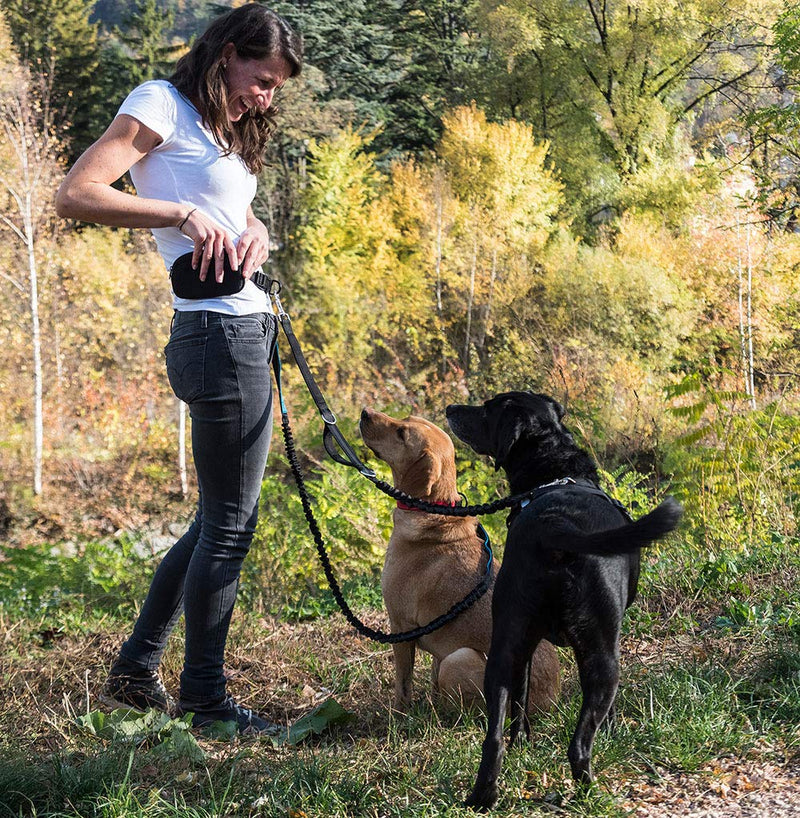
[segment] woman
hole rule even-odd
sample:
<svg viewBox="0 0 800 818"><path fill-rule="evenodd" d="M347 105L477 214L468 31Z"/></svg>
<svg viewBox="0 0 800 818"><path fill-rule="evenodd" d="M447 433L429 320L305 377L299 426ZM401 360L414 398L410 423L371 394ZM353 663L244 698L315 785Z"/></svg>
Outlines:
<svg viewBox="0 0 800 818"><path fill-rule="evenodd" d="M190 276L223 282L225 256L233 269L240 267L245 283L238 293L173 299L174 315L166 356L169 381L177 396L189 405L192 422L192 445L199 486L198 509L192 525L161 561L130 639L124 643L103 690L106 701L137 709L156 707L169 712L192 713L194 727L219 721L235 723L241 733L272 733L278 729L228 696L223 669L224 650L243 558L249 549L256 523L260 490L272 430L272 397L269 364L276 337L276 321L268 307L267 294L250 279L268 257L269 233L250 208L274 114L270 107L275 90L302 70L302 41L283 19L255 2L233 10L214 21L179 62L171 79L147 82L131 91L108 130L76 162L57 193L56 208L60 216L122 227L150 227L168 269L179 256L192 252ZM156 672L168 636L183 611L185 618L185 655L177 707ZM118 191L111 186L129 169L138 195Z"/></svg>

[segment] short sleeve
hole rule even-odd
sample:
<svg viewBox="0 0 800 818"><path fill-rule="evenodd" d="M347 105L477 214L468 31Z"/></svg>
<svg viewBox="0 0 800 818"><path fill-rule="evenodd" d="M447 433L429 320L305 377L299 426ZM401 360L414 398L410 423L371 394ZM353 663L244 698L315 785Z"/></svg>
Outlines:
<svg viewBox="0 0 800 818"><path fill-rule="evenodd" d="M175 133L177 118L177 109L176 102L167 82L158 80L143 83L131 91L118 110L117 115L126 114L133 117L160 136L165 143Z"/></svg>

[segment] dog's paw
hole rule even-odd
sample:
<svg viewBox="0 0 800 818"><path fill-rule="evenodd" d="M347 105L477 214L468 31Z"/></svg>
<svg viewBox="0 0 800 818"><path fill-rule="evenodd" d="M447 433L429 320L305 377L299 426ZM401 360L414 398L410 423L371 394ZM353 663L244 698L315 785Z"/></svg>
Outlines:
<svg viewBox="0 0 800 818"><path fill-rule="evenodd" d="M496 786L491 786L480 790L476 787L464 803L464 806L480 812L486 812L493 806L497 799L498 795L498 791Z"/></svg>

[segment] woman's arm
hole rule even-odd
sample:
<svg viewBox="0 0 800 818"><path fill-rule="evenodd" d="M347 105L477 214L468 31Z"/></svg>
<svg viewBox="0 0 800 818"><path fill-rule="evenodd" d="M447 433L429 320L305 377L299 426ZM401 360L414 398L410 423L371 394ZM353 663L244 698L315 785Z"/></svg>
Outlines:
<svg viewBox="0 0 800 818"><path fill-rule="evenodd" d="M182 232L194 241L193 267L200 261L200 279L205 280L210 261L214 261L217 280L221 282L224 274L223 253L227 252L232 265L238 267L238 258L235 246L227 231L190 205L142 197L114 189L111 185L161 141L157 133L129 115L118 115L103 135L81 155L65 178L56 196L55 207L59 216L118 227L149 228L181 226Z"/></svg>
<svg viewBox="0 0 800 818"><path fill-rule="evenodd" d="M56 196L55 205L59 216L90 222L122 227L160 227L177 226L190 209L183 204L140 197L114 189L111 185L161 141L160 136L131 116L119 115L111 124L104 134L82 154L65 178Z"/></svg>

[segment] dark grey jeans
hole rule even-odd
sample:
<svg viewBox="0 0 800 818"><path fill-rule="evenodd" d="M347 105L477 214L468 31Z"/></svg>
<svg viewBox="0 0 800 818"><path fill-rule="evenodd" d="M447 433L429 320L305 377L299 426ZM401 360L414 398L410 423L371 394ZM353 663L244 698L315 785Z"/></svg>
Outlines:
<svg viewBox="0 0 800 818"><path fill-rule="evenodd" d="M266 312L238 317L203 311L175 313L169 342L165 349L168 377L176 396L190 405L192 446L199 487L199 500L195 521L164 557L157 570L131 637L123 645L119 657L123 666L156 669L170 633L183 611L185 615L185 658L181 681L180 704L212 706L225 696L224 650L237 590L242 562L249 549L257 520L260 491L272 432L272 395L270 363L277 335L277 320Z"/></svg>

